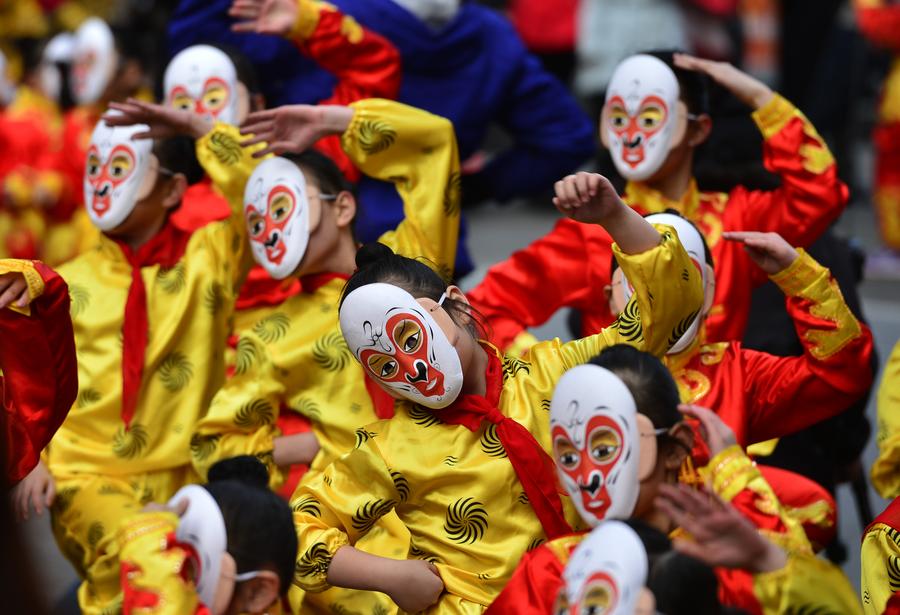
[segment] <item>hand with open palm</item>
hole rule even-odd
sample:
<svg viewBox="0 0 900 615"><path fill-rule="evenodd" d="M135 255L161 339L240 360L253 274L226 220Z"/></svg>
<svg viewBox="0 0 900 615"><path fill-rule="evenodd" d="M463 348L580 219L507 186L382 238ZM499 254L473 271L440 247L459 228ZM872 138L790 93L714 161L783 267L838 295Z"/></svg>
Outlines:
<svg viewBox="0 0 900 615"><path fill-rule="evenodd" d="M249 138L240 145L246 147L259 143L266 142L266 147L254 153L253 157L260 157L273 153L277 155L287 152L303 152L324 136L343 133L349 125L354 113L353 108L337 105L288 105L256 112L249 115L241 127L241 134Z"/></svg>
<svg viewBox="0 0 900 615"><path fill-rule="evenodd" d="M199 114L193 111L178 109L173 107L145 102L130 97L125 103L111 102L110 108L118 113L107 113L103 118L108 126L128 126L138 124L144 124L148 126L149 130L134 134L134 139L157 138L165 138L184 135L197 139L208 133L214 127L214 121L210 116Z"/></svg>
<svg viewBox="0 0 900 615"><path fill-rule="evenodd" d="M239 20L231 29L235 32L266 34L282 36L287 36L293 29L298 17L300 8L297 0L234 0L228 12L229 16Z"/></svg>

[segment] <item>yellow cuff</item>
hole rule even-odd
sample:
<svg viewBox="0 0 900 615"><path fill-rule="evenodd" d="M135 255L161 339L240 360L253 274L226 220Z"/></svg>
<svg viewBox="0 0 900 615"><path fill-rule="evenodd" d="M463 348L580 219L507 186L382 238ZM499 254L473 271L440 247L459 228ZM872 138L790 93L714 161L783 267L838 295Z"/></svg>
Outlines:
<svg viewBox="0 0 900 615"><path fill-rule="evenodd" d="M782 130L789 120L800 113L795 106L776 92L772 99L762 107L752 113L752 117L766 140L769 139Z"/></svg>
<svg viewBox="0 0 900 615"><path fill-rule="evenodd" d="M176 529L178 525L178 517L175 513L167 511L155 511L153 512L143 512L133 515L126 520L118 531L117 542L121 546L147 534L154 533L168 534Z"/></svg>
<svg viewBox="0 0 900 615"><path fill-rule="evenodd" d="M714 492L727 502L732 500L739 492L745 488L757 471L753 463L739 445L735 444L725 449L713 457L708 465L701 471L705 478L709 481Z"/></svg>
<svg viewBox="0 0 900 615"><path fill-rule="evenodd" d="M792 264L785 269L768 277L779 287L786 296L798 296L824 274L828 273L827 269L821 265L802 248L797 248L799 256Z"/></svg>
<svg viewBox="0 0 900 615"><path fill-rule="evenodd" d="M297 43L303 43L312 36L318 26L320 14L323 7L322 3L312 0L298 0L298 12L297 19L287 37Z"/></svg>
<svg viewBox="0 0 900 615"><path fill-rule="evenodd" d="M28 260L14 259L0 259L0 274L11 273L21 273L26 281L29 298L29 304L42 295L45 287L43 279L36 270L32 261ZM10 306L10 309L26 315L30 315L30 309L27 305L25 308L19 308L15 306Z"/></svg>

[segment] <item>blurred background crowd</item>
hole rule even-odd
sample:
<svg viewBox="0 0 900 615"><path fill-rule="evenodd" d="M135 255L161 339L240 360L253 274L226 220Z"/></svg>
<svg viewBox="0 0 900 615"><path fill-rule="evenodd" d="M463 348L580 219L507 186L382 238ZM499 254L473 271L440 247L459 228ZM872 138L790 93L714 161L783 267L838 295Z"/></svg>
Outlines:
<svg viewBox="0 0 900 615"><path fill-rule="evenodd" d="M677 48L708 58L731 62L771 85L806 114L834 152L841 178L850 188L850 203L842 220L809 251L836 276L852 309L872 325L882 364L900 331L900 154L900 136L893 136L900 114L900 20L889 15L891 0L466 0L449 23L442 9L453 12L455 2L430 2L434 18L414 25L388 19L390 6L414 0L334 0L343 11L390 39L402 53L403 77L399 99L454 120L463 164L462 195L469 222L457 269L466 287L478 281L486 268L550 229L556 217L548 197L554 181L577 168L595 169L615 179L616 170L595 136L605 89L615 66L626 56L644 50ZM116 76L104 96L107 102L132 96L160 100L162 71L173 54L190 45L208 41L238 45L256 66L258 83L247 85L270 106L321 101L333 90L334 79L280 38L231 33L227 10L230 0L0 0L0 257L41 258L52 264L66 260L79 248L80 161L75 161L74 184L64 179L66 152L83 150L77 104L68 83L78 75L72 34L88 17L99 16L113 26L120 55ZM838 494L841 530L827 553L858 581L858 535L885 503L867 486L866 471L874 457L875 413L865 400L838 417L781 441L766 461L805 474ZM723 89L713 89L708 105L716 128L699 152L694 173L702 189L772 188L777 180L763 167L759 133L746 108ZM784 355L801 352L779 290L770 284L756 292L754 314L744 340L748 346ZM75 580L40 520L29 527L35 547L46 555L43 573L53 587L74 587ZM459 64L490 66L495 79L477 83L445 78L445 92L421 86L457 73ZM571 337L575 315L552 320L538 335ZM363 240L379 235L379 220L360 220ZM361 193L383 191L385 184L367 186L363 180Z"/></svg>

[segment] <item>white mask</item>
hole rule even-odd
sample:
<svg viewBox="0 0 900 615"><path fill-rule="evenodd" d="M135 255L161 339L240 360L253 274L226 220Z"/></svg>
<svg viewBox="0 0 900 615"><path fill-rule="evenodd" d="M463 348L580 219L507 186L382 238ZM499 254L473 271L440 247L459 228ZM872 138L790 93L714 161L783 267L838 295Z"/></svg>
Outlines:
<svg viewBox="0 0 900 615"><path fill-rule="evenodd" d="M62 88L62 77L57 63L69 64L72 60L75 38L71 33L60 33L50 40L43 52L38 74L40 88L44 95L53 100L59 102Z"/></svg>
<svg viewBox="0 0 900 615"><path fill-rule="evenodd" d="M310 208L307 194L305 177L295 163L281 157L274 157L266 160L256 167L246 185L244 195L244 211L252 252L256 261L275 279L284 279L296 271L307 249L310 233Z"/></svg>
<svg viewBox="0 0 900 615"><path fill-rule="evenodd" d="M597 615L633 615L646 585L648 573L648 558L640 538L628 525L617 521L606 521L593 530L575 549L563 573L564 587L560 592L554 612L578 615L586 613Z"/></svg>
<svg viewBox="0 0 900 615"><path fill-rule="evenodd" d="M84 201L87 212L93 224L103 231L113 230L128 218L138 201L148 195L152 188L148 174L153 143L151 139L131 140L134 134L148 130L147 125L137 125L122 127L109 127L102 118L95 127L88 150L84 179Z"/></svg>
<svg viewBox="0 0 900 615"><path fill-rule="evenodd" d="M230 58L221 50L208 45L194 45L183 50L173 57L166 69L164 76L165 105L209 115L220 121L233 125L238 123L238 83L236 69Z"/></svg>
<svg viewBox="0 0 900 615"><path fill-rule="evenodd" d="M399 396L433 409L445 408L459 396L463 383L463 372L457 352L431 314L407 292L390 284L374 283L357 288L346 297L340 309L340 324L343 335L350 349L369 375Z"/></svg>
<svg viewBox="0 0 900 615"><path fill-rule="evenodd" d="M399 5L427 24L434 27L442 27L451 21L456 15L460 8L461 0L393 0Z"/></svg>
<svg viewBox="0 0 900 615"><path fill-rule="evenodd" d="M614 72L607 89L605 105L602 113L600 133L604 146L610 149L613 161L619 173L628 180L637 181L646 180L660 169L669 153L683 138L687 113L679 103L680 88L674 71L662 61L652 56L640 54L629 57L619 64Z"/></svg>
<svg viewBox="0 0 900 615"><path fill-rule="evenodd" d="M568 370L557 382L550 405L550 424L554 459L560 479L584 521L594 527L605 518L628 518L633 511L639 494L640 432L634 399L625 384L609 370L592 364L583 364Z"/></svg>
<svg viewBox="0 0 900 615"><path fill-rule="evenodd" d="M186 499L188 503L188 507L184 515L180 518L176 533L177 540L193 547L197 553L199 569L196 579L197 594L204 605L212 607L220 577L221 561L227 550L227 533L224 518L214 498L206 489L198 485L188 485L180 489L168 502L169 507L175 508L179 502Z"/></svg>
<svg viewBox="0 0 900 615"><path fill-rule="evenodd" d="M694 264L700 271L703 288L706 290L710 271L706 264L704 240L699 231L689 222L681 216L666 213L648 215L645 219L652 224L661 224L670 226L674 228L683 246ZM702 309L685 328L676 342L672 345L667 354L676 354L687 348L697 336L703 320ZM633 289L625 277L623 284L624 298L626 302L630 299L633 293Z"/></svg>
<svg viewBox="0 0 900 615"><path fill-rule="evenodd" d="M75 32L75 42L73 52L72 81L73 97L78 105L88 105L98 102L116 73L118 62L118 55L113 34L106 22L95 17L86 20Z"/></svg>

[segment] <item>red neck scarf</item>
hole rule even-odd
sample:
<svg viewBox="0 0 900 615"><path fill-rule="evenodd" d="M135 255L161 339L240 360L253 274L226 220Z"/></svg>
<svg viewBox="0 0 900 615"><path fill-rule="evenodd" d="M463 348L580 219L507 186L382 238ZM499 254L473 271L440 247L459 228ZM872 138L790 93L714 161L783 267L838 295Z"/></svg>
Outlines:
<svg viewBox="0 0 900 615"><path fill-rule="evenodd" d="M394 398L378 386L364 369L366 390L373 404L376 415L379 419L391 419L394 415ZM350 275L330 272L322 272L301 277L301 284L303 292L312 293L334 279L348 280Z"/></svg>
<svg viewBox="0 0 900 615"><path fill-rule="evenodd" d="M443 422L453 425L462 425L471 431L477 431L485 421L496 426L499 439L504 448L529 501L541 524L548 539L552 539L573 532L565 518L557 485L556 471L552 460L528 430L518 422L502 414L498 406L502 389L503 379L502 364L497 352L492 346L484 345L484 349L488 356L488 364L486 372L486 395L462 395L446 409L434 411Z"/></svg>
<svg viewBox="0 0 900 615"><path fill-rule="evenodd" d="M146 290L141 273L141 268L156 265L166 268L172 267L181 259L191 236L189 232L179 229L168 220L161 230L135 252L123 242L115 240L132 269L132 278L127 297L123 325L123 359L122 364L123 386L121 415L127 431L134 416L141 385L148 335L148 320Z"/></svg>

